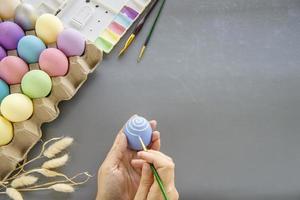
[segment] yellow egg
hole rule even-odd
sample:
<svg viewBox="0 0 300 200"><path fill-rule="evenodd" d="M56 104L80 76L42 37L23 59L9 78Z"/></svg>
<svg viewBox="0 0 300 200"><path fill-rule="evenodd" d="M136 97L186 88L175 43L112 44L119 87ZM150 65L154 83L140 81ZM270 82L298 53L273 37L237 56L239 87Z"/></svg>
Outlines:
<svg viewBox="0 0 300 200"><path fill-rule="evenodd" d="M0 117L0 146L6 145L12 140L13 136L13 127L11 123L12 122L10 122L1 116Z"/></svg>
<svg viewBox="0 0 300 200"><path fill-rule="evenodd" d="M2 19L6 19L13 18L15 14L15 10L17 6L21 3L20 0L0 0L0 16Z"/></svg>
<svg viewBox="0 0 300 200"><path fill-rule="evenodd" d="M33 104L30 98L22 94L16 93L15 94L11 94L7 96L2 100L0 108L1 112L2 115L7 119L12 122L21 122L26 120L31 117L31 116L33 112Z"/></svg>
<svg viewBox="0 0 300 200"><path fill-rule="evenodd" d="M36 33L39 38L40 38L47 44L55 43L59 34L59 33L63 31L63 25L59 18L51 14L43 14L37 19L35 29L36 27Z"/></svg>

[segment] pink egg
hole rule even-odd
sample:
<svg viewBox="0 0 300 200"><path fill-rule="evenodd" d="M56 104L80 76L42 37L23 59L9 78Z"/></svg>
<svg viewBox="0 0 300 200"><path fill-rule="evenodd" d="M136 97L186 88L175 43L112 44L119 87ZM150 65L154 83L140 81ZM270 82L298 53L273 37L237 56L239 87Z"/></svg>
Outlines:
<svg viewBox="0 0 300 200"><path fill-rule="evenodd" d="M40 68L41 69L47 73L48 73L49 76L63 76L68 72L69 62L68 64L68 59L63 52L55 48L47 48L49 49L45 49L41 54L39 58L39 62Z"/></svg>
<svg viewBox="0 0 300 200"><path fill-rule="evenodd" d="M28 66L23 60L18 57L14 56L8 56L4 58L3 58L0 63L0 78L4 80L9 84L20 84L23 77L29 70Z"/></svg>

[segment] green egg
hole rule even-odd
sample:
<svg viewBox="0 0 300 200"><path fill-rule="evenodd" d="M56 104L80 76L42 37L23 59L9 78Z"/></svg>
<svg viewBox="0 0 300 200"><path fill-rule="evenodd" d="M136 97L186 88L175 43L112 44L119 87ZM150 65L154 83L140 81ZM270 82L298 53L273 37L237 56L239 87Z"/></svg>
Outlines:
<svg viewBox="0 0 300 200"><path fill-rule="evenodd" d="M32 70L25 74L22 80L21 85L22 92L29 97L34 99L37 98L42 98L48 96L51 91L52 87L52 83L51 79L48 74L43 71L39 70Z"/></svg>

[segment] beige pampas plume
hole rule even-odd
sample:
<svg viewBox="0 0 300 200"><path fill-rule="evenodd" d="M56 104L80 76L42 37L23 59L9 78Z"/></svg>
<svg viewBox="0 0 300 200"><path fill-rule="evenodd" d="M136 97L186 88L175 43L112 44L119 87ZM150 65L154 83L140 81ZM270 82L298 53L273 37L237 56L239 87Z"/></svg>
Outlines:
<svg viewBox="0 0 300 200"><path fill-rule="evenodd" d="M67 148L73 143L74 139L70 137L66 137L64 138L63 138L49 146L44 152L43 155L48 158L52 158L54 157L61 152Z"/></svg>
<svg viewBox="0 0 300 200"><path fill-rule="evenodd" d="M61 157L50 160L43 163L42 168L49 169L59 168L60 167L65 165L69 158L68 154L66 154Z"/></svg>
<svg viewBox="0 0 300 200"><path fill-rule="evenodd" d="M70 185L66 184L56 184L49 187L49 188L54 190L58 192L70 193L74 192L74 188Z"/></svg>
<svg viewBox="0 0 300 200"><path fill-rule="evenodd" d="M29 175L27 176L22 176L13 180L11 183L11 186L14 188L19 188L32 185L36 183L38 180L38 178L34 176Z"/></svg>
<svg viewBox="0 0 300 200"><path fill-rule="evenodd" d="M12 188L7 188L6 191L6 193L9 197L10 198L13 200L23 200L23 198L20 192L19 193L16 189Z"/></svg>

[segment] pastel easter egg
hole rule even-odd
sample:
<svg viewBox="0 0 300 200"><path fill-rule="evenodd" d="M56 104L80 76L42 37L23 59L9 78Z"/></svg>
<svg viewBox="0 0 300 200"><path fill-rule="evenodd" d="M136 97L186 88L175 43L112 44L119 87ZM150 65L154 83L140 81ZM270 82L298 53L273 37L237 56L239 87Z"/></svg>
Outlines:
<svg viewBox="0 0 300 200"><path fill-rule="evenodd" d="M0 0L0 17L3 19L8 19L13 18L15 14L15 10L17 6L21 3L20 0Z"/></svg>
<svg viewBox="0 0 300 200"><path fill-rule="evenodd" d="M12 122L10 122L6 119L4 117L0 116L0 147L8 144L12 139L14 134L13 133L13 127L11 123Z"/></svg>
<svg viewBox="0 0 300 200"><path fill-rule="evenodd" d="M0 62L5 56L6 58L7 54L4 48L0 46Z"/></svg>
<svg viewBox="0 0 300 200"><path fill-rule="evenodd" d="M24 37L19 41L18 45L17 50L19 57L20 57L28 63L30 64L35 63L37 63L39 59L39 57L42 51L46 49L46 47L42 40L37 37L32 35L29 35Z"/></svg>
<svg viewBox="0 0 300 200"><path fill-rule="evenodd" d="M30 98L23 94L17 93L13 93L15 94L11 94L4 98L2 102L0 107L1 113L5 118L12 122L19 122L24 121L30 118L33 112L33 104Z"/></svg>
<svg viewBox="0 0 300 200"><path fill-rule="evenodd" d="M39 37L47 44L55 43L59 34L59 33L63 31L63 25L59 18L58 17L51 14L43 14L37 19L35 28L36 30L37 36Z"/></svg>
<svg viewBox="0 0 300 200"><path fill-rule="evenodd" d="M52 87L52 83L51 79L48 74L43 71L39 70L32 70L25 74L25 75L22 80L21 85L22 92L29 97L34 99L35 98L42 98L47 96L51 91Z"/></svg>
<svg viewBox="0 0 300 200"><path fill-rule="evenodd" d="M0 80L0 104L4 98L9 95L10 89L9 91L9 87L6 83L6 82L1 79Z"/></svg>
<svg viewBox="0 0 300 200"><path fill-rule="evenodd" d="M84 53L85 47L85 39L83 35L79 32L76 30L69 28L70 29L66 29L59 34L57 41L57 47L67 56L80 56Z"/></svg>
<svg viewBox="0 0 300 200"><path fill-rule="evenodd" d="M25 34L21 27L15 23L9 21L5 21L5 22L0 23L0 45L6 49L7 50L13 50L17 48L18 41L22 38Z"/></svg>
<svg viewBox="0 0 300 200"><path fill-rule="evenodd" d="M48 48L41 53L39 60L39 64L41 69L49 74L49 76L64 76L68 71L68 65L69 67L68 58L64 55L63 51L62 53L59 49L52 48Z"/></svg>
<svg viewBox="0 0 300 200"><path fill-rule="evenodd" d="M35 27L36 21L38 17L38 14L35 8L31 4L25 3L23 3L17 6L15 13L15 22L26 31L33 30Z"/></svg>
<svg viewBox="0 0 300 200"><path fill-rule="evenodd" d="M143 150L142 145L140 141L140 137L142 140L146 147L147 146L151 143L152 133L152 129L149 122L144 118L140 116L133 116L132 118L128 120L124 127L124 132L127 137L128 144L131 149L136 150Z"/></svg>
<svg viewBox="0 0 300 200"><path fill-rule="evenodd" d="M14 56L6 56L0 63L0 78L6 81L6 83L11 84L20 84L23 77L28 71L29 70L28 66L21 58Z"/></svg>

